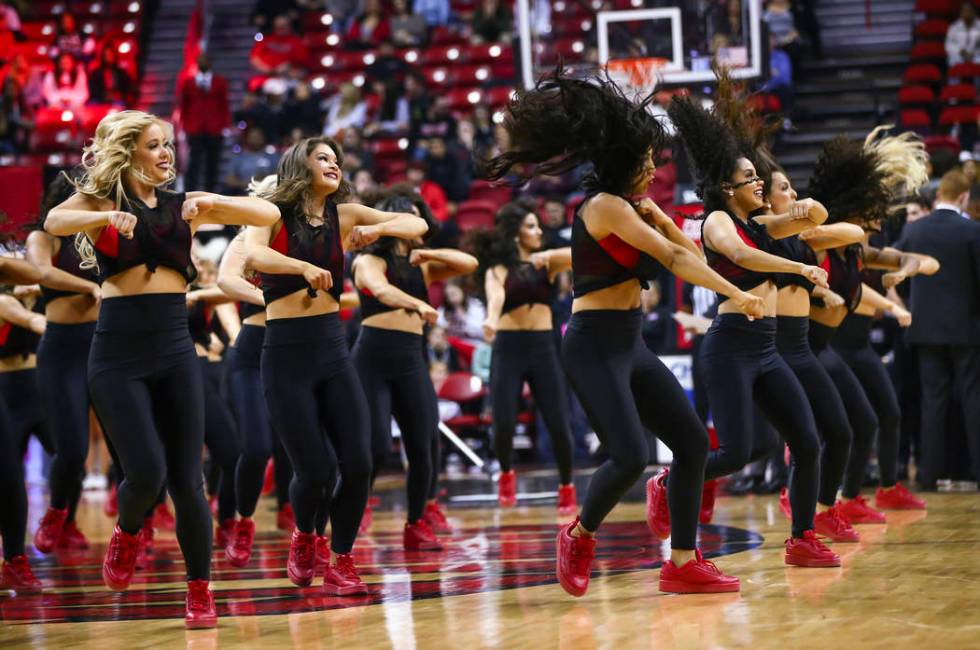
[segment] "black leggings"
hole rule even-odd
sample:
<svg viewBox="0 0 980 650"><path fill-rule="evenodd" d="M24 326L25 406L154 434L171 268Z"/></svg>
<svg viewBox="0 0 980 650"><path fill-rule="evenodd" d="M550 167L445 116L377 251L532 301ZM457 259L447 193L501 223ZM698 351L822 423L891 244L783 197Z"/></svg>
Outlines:
<svg viewBox="0 0 980 650"><path fill-rule="evenodd" d="M124 477L118 488L119 527L132 535L142 528L144 517L157 501L163 486L167 486L176 508L177 538L185 559L188 580L209 579L211 550L210 513L203 489L201 453L204 445L204 385L200 365L189 334L184 293L129 296L103 299L89 358L88 378L93 404L120 459Z"/></svg>
<svg viewBox="0 0 980 650"><path fill-rule="evenodd" d="M4 495L0 503L0 534L2 541L4 559L8 561L15 557L25 553L25 537L27 525L27 497L23 467L22 441L15 431L9 416L10 410L8 406L10 398L6 391L0 390L0 494ZM3 375L15 373L0 373L0 379Z"/></svg>
<svg viewBox="0 0 980 650"><path fill-rule="evenodd" d="M834 506L843 477L853 436L843 401L829 374L811 350L808 339L809 318L805 316L799 317L780 316L777 320L777 349L796 376L803 388L811 406L818 431L823 442L820 461L820 483L817 501L823 505Z"/></svg>
<svg viewBox="0 0 980 650"><path fill-rule="evenodd" d="M818 492L820 446L813 413L801 384L776 349L776 317L750 321L742 314L720 314L715 319L702 344L701 351L707 391L720 448L709 453L705 473L709 480L740 471L750 460L755 437L754 406L759 408L789 447L793 455L790 483L790 499L793 513L792 536L801 537L804 531L812 529Z"/></svg>
<svg viewBox="0 0 980 650"><path fill-rule="evenodd" d="M273 453L274 437L262 387L260 364L265 326L242 325L234 346L228 350L226 357L229 401L233 410L242 444L234 479L236 500L239 514L243 517L252 517L256 509L263 485L265 468L270 457ZM292 477L287 475L286 482Z"/></svg>
<svg viewBox="0 0 980 650"><path fill-rule="evenodd" d="M408 461L407 484L408 520L413 523L422 517L432 479L431 447L438 420L437 408L425 359L421 335L369 326L363 326L352 352L352 360L361 380L371 417L371 444L373 460L376 468L382 463L391 450L391 417L395 417L401 432L401 439Z"/></svg>
<svg viewBox="0 0 980 650"><path fill-rule="evenodd" d="M837 391L843 402L853 434L850 453L845 468L842 490L842 495L851 500L859 494L863 481L866 462L879 425L878 417L863 387L855 374L834 348L826 343L832 335L835 328L830 328L824 325L811 321L810 326L810 341L811 347L837 388ZM854 462L860 449L864 450L861 456L864 462Z"/></svg>
<svg viewBox="0 0 980 650"><path fill-rule="evenodd" d="M571 484L573 455L571 434L568 415L569 409L567 395L552 331L506 331L499 331L493 344L490 377L490 388L492 399L494 450L503 471L511 471L513 442L521 397L525 380L529 383L537 409L541 412L551 437L561 484Z"/></svg>
<svg viewBox="0 0 980 650"><path fill-rule="evenodd" d="M878 417L877 451L881 486L890 487L896 484L901 422L901 411L894 385L880 357L870 346L871 317L851 314L847 317L835 337L833 345L844 361L854 372ZM871 451L871 440L867 440L865 445L853 445L849 462L855 474L863 476Z"/></svg>
<svg viewBox="0 0 980 650"><path fill-rule="evenodd" d="M223 363L209 361L207 357L199 356L205 388L204 398L205 404L205 444L208 450L212 465L220 469L217 489L218 497L218 521L234 518L236 510L235 475L241 449L235 420L222 393Z"/></svg>
<svg viewBox="0 0 980 650"><path fill-rule="evenodd" d="M569 382L609 456L592 476L581 513L581 525L588 530L596 531L609 512L643 474L651 455L645 427L653 432L672 450L674 457L669 478L668 499L672 526L672 544L679 549L695 549L697 522L708 444L707 432L673 374L645 345L641 336L642 317L639 310L591 310L573 313L562 343L561 357Z"/></svg>
<svg viewBox="0 0 980 650"><path fill-rule="evenodd" d="M49 322L39 344L37 354L37 370L40 393L48 419L48 424L55 443L56 452L51 465L49 479L51 508L69 509L72 519L81 494L89 443L89 393L87 379L87 366L91 341L95 331L95 322L75 324L62 324Z"/></svg>
<svg viewBox="0 0 980 650"><path fill-rule="evenodd" d="M293 465L294 475L290 488L290 500L294 509L297 528L306 534L314 531L318 511L329 512L332 525L331 549L338 554L349 553L354 543L367 501L371 476L370 418L363 390L350 358L342 325L337 313L316 316L268 320L261 362L262 379L269 412ZM329 503L339 472L341 485L333 501Z"/></svg>
<svg viewBox="0 0 980 650"><path fill-rule="evenodd" d="M282 444L280 437L274 433L273 450L275 490L276 494L277 508L282 509L284 505L289 504L289 488L293 475L292 465L286 452ZM264 406L264 396L262 400Z"/></svg>

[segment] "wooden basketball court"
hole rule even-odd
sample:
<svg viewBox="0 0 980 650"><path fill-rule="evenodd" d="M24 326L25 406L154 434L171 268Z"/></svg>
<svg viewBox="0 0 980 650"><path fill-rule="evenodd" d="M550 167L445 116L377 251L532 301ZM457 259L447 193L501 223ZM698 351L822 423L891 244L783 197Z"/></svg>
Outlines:
<svg viewBox="0 0 980 650"><path fill-rule="evenodd" d="M124 595L107 592L101 581L101 556L113 522L102 514L100 501L86 499L80 509L79 524L95 544L92 550L79 555L31 559L47 590L39 597L0 596L0 648L253 648L520 648L829 648L977 648L980 644L980 563L976 560L980 532L980 506L975 493L928 495L929 512L888 512L888 525L858 527L862 543L833 545L844 561L840 569L793 569L782 564L782 544L789 527L773 497L720 498L714 525L702 527L700 545L725 571L742 578L741 594L689 596L663 595L656 590L660 557L667 550L645 529L641 483L629 503L620 504L602 530L592 587L583 599L570 598L557 584L554 572L554 542L558 521L552 500L503 512L472 493L491 492L489 480L450 483L450 494L469 493L469 501L449 501L448 510L456 530L445 552L408 555L401 549L402 502L399 485L390 483L369 535L360 538L355 549L361 574L375 592L356 599L321 596L316 587L296 589L284 575L288 536L274 529L273 501L264 498L259 505L257 551L247 569L234 569L216 552L213 577L220 619L217 630L188 632L183 628L183 565L172 533L160 533L153 564ZM537 477L520 483L525 492L553 485L553 477ZM43 494L32 495L32 531L44 503Z"/></svg>

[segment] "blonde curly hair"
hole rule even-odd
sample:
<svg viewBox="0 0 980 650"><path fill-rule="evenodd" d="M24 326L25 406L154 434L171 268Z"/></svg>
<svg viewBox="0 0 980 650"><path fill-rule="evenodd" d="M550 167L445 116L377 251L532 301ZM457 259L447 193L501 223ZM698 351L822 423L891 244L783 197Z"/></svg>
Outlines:
<svg viewBox="0 0 980 650"><path fill-rule="evenodd" d="M91 143L84 147L81 166L83 171L78 179L73 181L76 192L92 199L101 200L111 200L118 209L129 204L125 191L124 181L128 175L142 183L153 184L149 176L140 168L133 165L133 157L140 135L153 124L159 126L165 134L164 146L169 154L171 163L166 180L156 185L161 186L174 182L176 175L172 125L149 113L135 110L126 110L107 115L99 122ZM97 268L94 246L86 233L78 233L74 242L82 260L82 268Z"/></svg>
<svg viewBox="0 0 980 650"><path fill-rule="evenodd" d="M881 125L872 130L865 139L864 150L876 157L876 169L884 175L883 183L895 202L903 201L907 196L912 196L929 181L928 167L929 156L921 137L911 131L892 136L879 137L882 132L892 129L894 125Z"/></svg>

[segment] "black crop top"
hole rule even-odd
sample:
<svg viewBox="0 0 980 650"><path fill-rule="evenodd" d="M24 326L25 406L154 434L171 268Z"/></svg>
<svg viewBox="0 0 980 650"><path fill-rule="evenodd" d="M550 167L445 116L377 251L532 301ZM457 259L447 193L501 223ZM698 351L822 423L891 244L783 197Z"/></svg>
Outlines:
<svg viewBox="0 0 980 650"><path fill-rule="evenodd" d="M239 316L242 321L256 314L264 312L265 310L264 306L256 305L252 303L242 301L238 303L238 308Z"/></svg>
<svg viewBox="0 0 980 650"><path fill-rule="evenodd" d="M749 290L762 284L767 281L775 281L775 273L754 271L740 267L726 257L710 248L704 237L704 222L702 222L701 240L707 264L721 276L743 291ZM740 238L749 247L766 252L770 252L772 240L766 231L765 227L758 224L750 219L746 222L725 213L732 221ZM725 296L719 296L720 301L726 300Z"/></svg>
<svg viewBox="0 0 980 650"><path fill-rule="evenodd" d="M197 274L191 260L191 244L192 238L190 226L181 216L181 209L186 195L156 188L157 206L152 209L136 198L128 198L128 208L137 218L133 239L122 238L116 229L110 225L104 228L95 246L101 280L105 279L144 263L152 274L160 266L173 269L182 275L188 283L193 281Z"/></svg>
<svg viewBox="0 0 980 650"><path fill-rule="evenodd" d="M501 313L506 314L522 306L540 304L550 306L553 300L554 290L547 268L536 269L531 262L517 262L519 263L509 268L504 284L505 298Z"/></svg>
<svg viewBox="0 0 980 650"><path fill-rule="evenodd" d="M0 328L0 358L6 358L20 355L25 358L35 353L41 336L29 329L21 327L10 322L5 322ZM45 303L44 299L38 299L31 310L35 313L43 314L45 309Z"/></svg>
<svg viewBox="0 0 980 650"><path fill-rule="evenodd" d="M95 283L99 283L99 274L97 268L81 269L81 259L75 247L75 235L58 237L60 244L58 252L53 256L51 262L53 267L78 277ZM42 286L41 291L45 302L49 303L55 299L68 296L81 295L77 292L52 289Z"/></svg>
<svg viewBox="0 0 980 650"><path fill-rule="evenodd" d="M429 303L428 291L421 268L411 265L407 256L398 255L390 251L378 253L370 253L384 261L386 265L385 276L391 285L420 300ZM362 320L381 313L386 313L397 309L381 302L367 288L357 288L360 301L360 314ZM356 270L351 272L356 276Z"/></svg>
<svg viewBox="0 0 980 650"><path fill-rule="evenodd" d="M600 241L595 240L588 231L580 213L581 207L573 219L572 235L573 296L578 297L619 284L634 278L638 280L644 289L649 287L649 281L656 277L659 263L650 256L634 248L614 234L607 235Z"/></svg>
<svg viewBox="0 0 980 650"><path fill-rule="evenodd" d="M863 275L863 248L861 244L853 244L844 249L843 256L836 250L828 250L823 261L820 265L827 273L829 289L843 298L848 312L853 312L861 302ZM811 304L820 307L825 307L823 300L818 298L811 298Z"/></svg>
<svg viewBox="0 0 980 650"><path fill-rule="evenodd" d="M344 257L341 241L339 214L335 204L327 200L324 209L324 224L317 226L310 225L302 212L291 206L277 204L282 214L282 226L270 245L272 249L291 258L307 262L330 272L333 283L329 293L339 303L343 287ZM302 275L259 273L266 305L305 288L314 296L315 294Z"/></svg>
<svg viewBox="0 0 980 650"><path fill-rule="evenodd" d="M816 255L812 248L795 236L779 239L772 239L770 252L786 259L808 265L817 265ZM777 286L781 288L788 286L798 286L804 289L811 294L815 285L805 277L799 274L787 273L779 273L776 278Z"/></svg>

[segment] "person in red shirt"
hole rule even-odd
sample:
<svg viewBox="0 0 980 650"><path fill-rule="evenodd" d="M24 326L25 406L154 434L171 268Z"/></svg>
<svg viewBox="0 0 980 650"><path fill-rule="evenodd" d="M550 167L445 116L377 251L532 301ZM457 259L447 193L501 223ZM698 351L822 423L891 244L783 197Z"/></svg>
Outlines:
<svg viewBox="0 0 980 650"><path fill-rule="evenodd" d="M255 44L250 55L250 62L253 68L263 75L287 75L290 65L305 68L307 64L308 51L301 38L294 33L287 15L279 15L274 19L272 31Z"/></svg>
<svg viewBox="0 0 980 650"><path fill-rule="evenodd" d="M351 49L366 48L376 48L382 43L388 41L391 36L389 21L382 8L380 0L365 0L363 13L354 19L348 31L346 47Z"/></svg>
<svg viewBox="0 0 980 650"><path fill-rule="evenodd" d="M407 179L409 183L422 197L429 206L433 214L439 222L446 222L450 217L448 201L444 190L436 183L427 179L425 162L420 161L413 161L408 164Z"/></svg>
<svg viewBox="0 0 980 650"><path fill-rule="evenodd" d="M218 169L221 155L223 129L231 123L228 99L228 84L224 77L213 72L208 55L203 52L198 59L198 70L196 74L186 77L179 88L179 103L181 120L190 148L190 158L185 178L185 189L214 192L217 186ZM203 187L199 182L203 163L204 180Z"/></svg>

